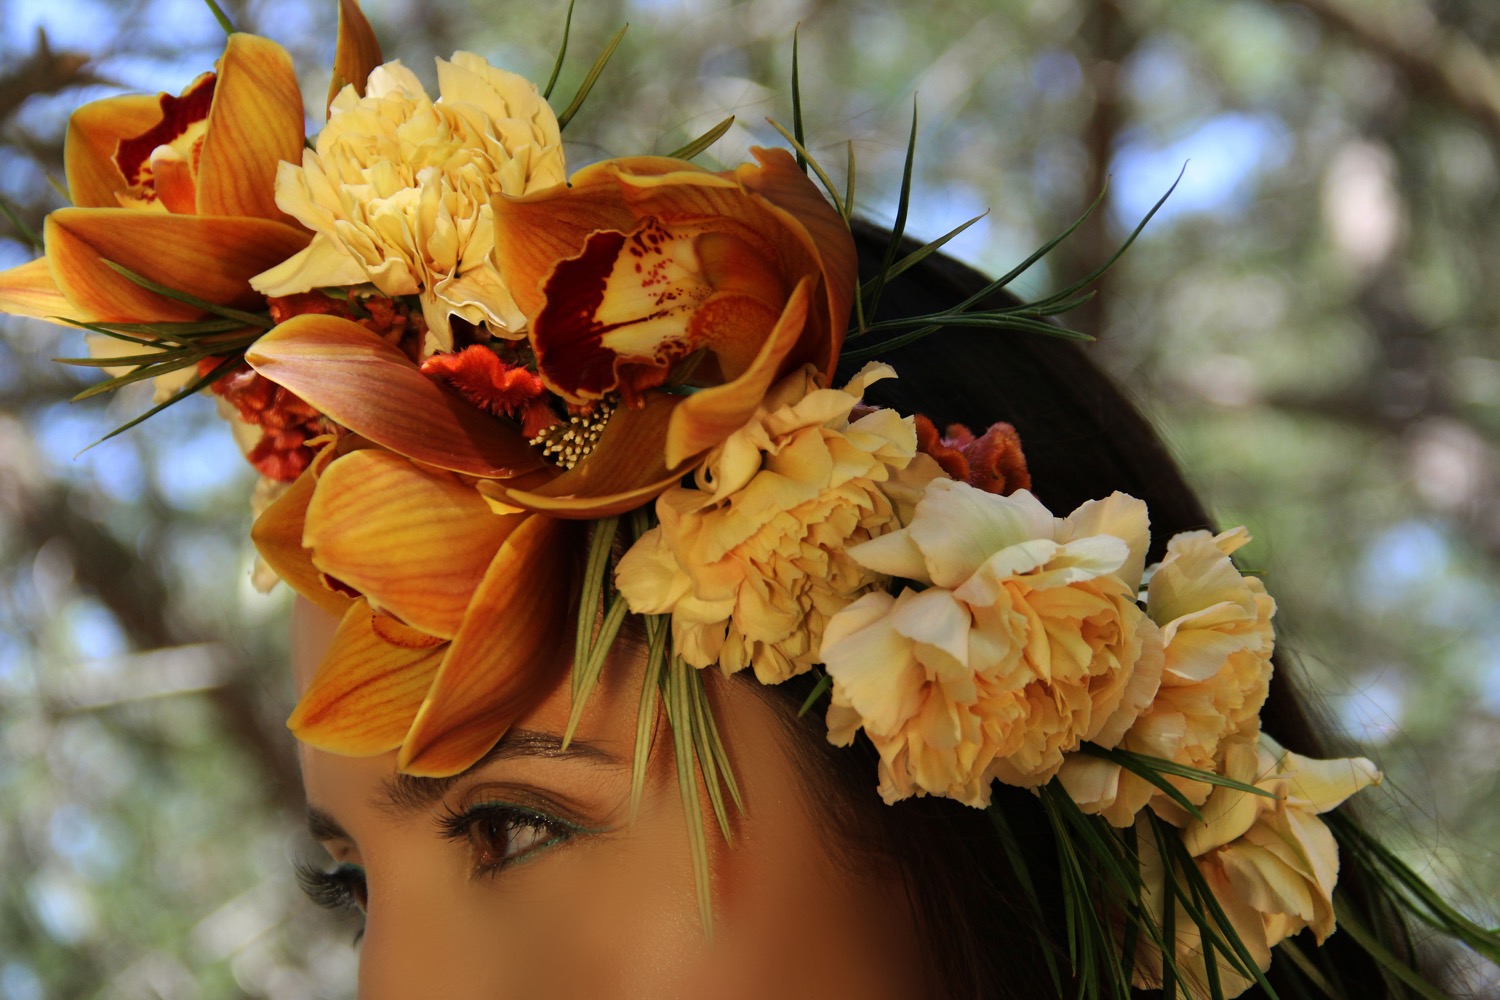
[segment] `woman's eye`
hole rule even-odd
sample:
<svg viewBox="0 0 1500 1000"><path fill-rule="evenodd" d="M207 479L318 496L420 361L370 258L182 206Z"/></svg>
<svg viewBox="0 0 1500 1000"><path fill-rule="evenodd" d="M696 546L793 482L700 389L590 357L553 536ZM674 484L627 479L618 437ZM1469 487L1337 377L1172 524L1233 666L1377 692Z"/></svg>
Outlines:
<svg viewBox="0 0 1500 1000"><path fill-rule="evenodd" d="M468 843L476 874L493 874L532 853L565 841L578 831L573 825L526 808L504 804L495 803L475 805L465 812L448 816L441 821L444 837Z"/></svg>

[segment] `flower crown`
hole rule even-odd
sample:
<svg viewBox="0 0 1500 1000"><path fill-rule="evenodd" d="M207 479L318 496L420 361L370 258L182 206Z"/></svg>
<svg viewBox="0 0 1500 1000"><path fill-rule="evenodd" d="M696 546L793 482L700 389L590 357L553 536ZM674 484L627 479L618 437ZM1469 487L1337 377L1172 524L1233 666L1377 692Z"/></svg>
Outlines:
<svg viewBox="0 0 1500 1000"><path fill-rule="evenodd" d="M1283 750L1259 728L1272 668L1274 599L1231 561L1246 531L1179 533L1149 568L1146 505L1118 492L1058 517L1033 496L1019 436L1005 423L976 432L865 403L867 388L899 373L873 361L841 387L830 384L837 361L863 358L881 288L943 241L901 258L899 224L880 276L859 286L850 205L799 140L726 172L692 165L728 122L671 156L612 158L566 175L560 135L603 66L603 57L561 115L536 86L467 52L438 63L439 98L381 51L355 0L343 0L327 124L308 148L300 92L288 53L268 39L231 33L222 60L179 96L108 98L74 113L64 154L72 205L47 217L42 258L0 275L0 310L74 323L116 373L105 388L154 377L161 407L209 388L261 478L254 532L266 587L278 579L340 620L333 647L288 722L301 741L352 756L397 751L401 771L442 776L468 768L571 663L575 725L627 615L643 615L647 663L633 790L639 799L652 718L663 708L671 724L707 923L707 855L697 771L722 824L738 795L698 670L751 671L766 685L814 672L831 742L872 741L885 801L932 794L984 808L995 781L1036 791L1077 874L1065 876L1075 963L1071 975L1094 997L1134 984L1227 998L1264 979L1272 948L1307 927L1320 943L1334 928L1338 845L1321 815L1381 776L1366 759L1311 760ZM987 310L969 303L943 314L890 323L905 342L947 322L1059 333L1042 319L1071 305L1091 278L1036 304ZM576 619L571 655L556 639Z"/></svg>

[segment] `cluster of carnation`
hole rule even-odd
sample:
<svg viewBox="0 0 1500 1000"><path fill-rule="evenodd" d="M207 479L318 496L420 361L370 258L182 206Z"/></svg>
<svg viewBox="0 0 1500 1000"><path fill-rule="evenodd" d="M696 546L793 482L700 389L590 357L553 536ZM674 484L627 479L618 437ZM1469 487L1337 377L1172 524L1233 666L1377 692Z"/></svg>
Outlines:
<svg viewBox="0 0 1500 1000"><path fill-rule="evenodd" d="M980 434L868 405L866 390L896 372L872 363L841 388L831 385L858 282L849 227L784 150L755 150L758 162L719 173L660 156L605 160L566 177L558 120L536 86L464 52L438 64L438 100L398 63L385 64L356 5L345 2L327 125L308 148L299 88L287 53L270 40L234 34L218 66L180 96L107 98L75 113L65 156L74 206L48 217L45 258L0 275L0 310L137 330L249 310L273 327L240 355L204 358L195 370L232 372L216 386L247 454L265 477L253 536L270 572L341 620L332 648L290 721L301 740L348 755L398 751L402 771L438 776L466 769L568 664L562 648L588 523L654 505L655 520L618 562L614 585L633 612L669 616L675 655L772 684L820 668L830 680L829 739L847 745L862 731L879 752L878 789L887 802L934 794L985 807L995 781L1035 789L1056 780L1082 809L1124 829L1153 816L1174 825L1256 960L1303 926L1327 935L1338 854L1318 815L1379 776L1366 761L1309 761L1284 752L1258 730L1271 670L1273 600L1230 560L1246 532L1177 534L1151 569L1146 505L1119 492L1057 517L1033 497L1015 430L1000 423ZM1142 776L1089 749L1126 751L1261 786L1270 798L1172 777L1193 815ZM1142 852L1148 906L1167 907L1159 857ZM1178 966L1202 965L1201 942L1188 932L1176 940ZM1155 983L1162 956L1143 956L1139 984Z"/></svg>

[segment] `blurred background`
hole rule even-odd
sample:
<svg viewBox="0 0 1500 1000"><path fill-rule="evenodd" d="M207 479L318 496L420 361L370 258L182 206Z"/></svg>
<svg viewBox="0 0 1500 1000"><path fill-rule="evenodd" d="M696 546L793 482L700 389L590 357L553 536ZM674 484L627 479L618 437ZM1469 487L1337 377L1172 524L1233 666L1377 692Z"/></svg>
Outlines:
<svg viewBox="0 0 1500 1000"><path fill-rule="evenodd" d="M557 91L566 99L613 31L632 26L593 97L568 129L570 168L607 155L670 151L732 113L739 122L703 162L737 163L751 144L779 142L766 117L789 122L792 31L799 22L808 143L841 180L847 140L859 162L858 206L877 222L893 218L914 93L921 112L911 230L930 239L986 211L951 247L991 273L1005 270L1078 216L1111 176L1105 207L1020 284L1024 295L1056 288L1101 261L1185 167L1176 194L1071 325L1098 336L1093 351L1156 420L1222 524L1248 523L1257 540L1244 556L1278 596L1280 632L1345 748L1377 759L1389 778L1365 803L1392 844L1472 914L1494 923L1500 888L1500 336L1500 6L1489 0L953 0L579 0L571 52ZM207 400L191 400L90 451L86 447L150 403L143 394L68 404L90 377L48 359L84 353L81 334L0 317L0 998L338 998L353 994L353 934L299 898L291 864L318 856L301 831L301 794L283 721L291 701L283 654L286 594L258 595L249 585L248 470ZM223 31L195 0L0 0L0 193L32 228L64 200L57 187L66 115L81 102L125 91L179 91L219 55ZM564 0L367 0L384 46L436 88L432 57L464 47L534 79L546 79L562 32ZM308 108L322 108L333 48L334 0L228 2L233 23L286 44L304 75ZM30 259L27 243L0 222L0 268Z"/></svg>

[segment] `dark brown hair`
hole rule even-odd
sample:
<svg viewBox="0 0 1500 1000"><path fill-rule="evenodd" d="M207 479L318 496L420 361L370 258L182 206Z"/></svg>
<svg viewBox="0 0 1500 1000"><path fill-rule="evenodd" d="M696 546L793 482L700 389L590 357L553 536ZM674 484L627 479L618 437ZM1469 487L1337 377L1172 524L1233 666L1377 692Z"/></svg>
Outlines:
<svg viewBox="0 0 1500 1000"><path fill-rule="evenodd" d="M780 707L815 795L828 806L821 816L833 842L859 865L872 860L897 868L908 891L934 998L1038 998L1056 993L1044 953L1049 947L1060 968L1067 970L1059 877L1050 828L1035 795L997 784L994 799L1015 835L1043 906L1040 914L1022 893L988 812L940 798L920 798L885 807L875 792L876 751L862 736L852 750L829 747L823 737L821 704L801 719L795 714L813 688L807 675L765 691ZM1148 503L1155 561L1173 533L1212 526L1210 519L1161 441L1137 410L1074 342L1035 334L948 327L924 339L881 355L900 375L873 386L868 401L906 414L925 413L940 427L957 421L979 432L999 419L1019 430L1037 497L1059 514L1120 489ZM987 278L952 260L935 254L886 289L880 318L920 315L950 308L984 288ZM1294 752L1327 756L1286 666L1279 662L1263 717L1264 730ZM1336 934L1318 954L1349 996L1387 997L1379 970L1346 934ZM1339 892L1371 926L1393 928L1393 919L1383 906L1372 906L1360 875L1346 859ZM877 268L889 236L871 227L856 228L863 280ZM1302 994L1288 979L1290 962L1275 962L1268 979L1283 997ZM840 385L858 366L837 373ZM1264 995L1255 987L1245 997Z"/></svg>

